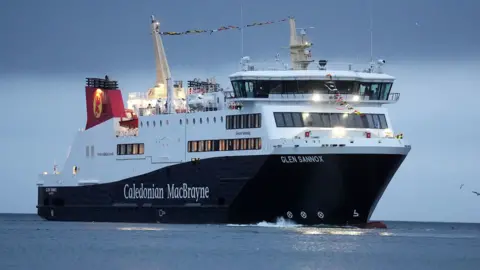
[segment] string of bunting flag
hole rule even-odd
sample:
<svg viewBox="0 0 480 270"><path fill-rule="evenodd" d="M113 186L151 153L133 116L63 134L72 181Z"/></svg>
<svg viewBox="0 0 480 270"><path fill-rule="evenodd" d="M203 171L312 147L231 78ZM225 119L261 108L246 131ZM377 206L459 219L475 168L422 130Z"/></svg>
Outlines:
<svg viewBox="0 0 480 270"><path fill-rule="evenodd" d="M342 110L345 108L349 111L349 113L354 113L361 116L364 115L359 111L357 110L347 102L345 101L337 89L335 95L336 100L335 102L339 105L344 107L344 108L337 108L338 110Z"/></svg>
<svg viewBox="0 0 480 270"><path fill-rule="evenodd" d="M346 101L343 98L339 91L336 87L331 74L327 74L326 77L330 80L327 86L329 89L335 93L335 103L343 107L341 108L336 108L339 110L343 110L346 108L349 112L350 113L354 113L361 116L364 115L359 111L357 110L351 105Z"/></svg>
<svg viewBox="0 0 480 270"><path fill-rule="evenodd" d="M242 28L246 28L260 26L283 22L287 21L287 20L292 17L288 17L283 19L270 21L261 22L257 22L249 24L246 25L242 27L230 25L226 26L223 26L216 29L212 29L202 30L194 29L181 32L159 32L160 35L167 35L171 36L178 35L186 35L193 34L208 33L213 34L211 33L222 31L235 29L237 30L241 30Z"/></svg>

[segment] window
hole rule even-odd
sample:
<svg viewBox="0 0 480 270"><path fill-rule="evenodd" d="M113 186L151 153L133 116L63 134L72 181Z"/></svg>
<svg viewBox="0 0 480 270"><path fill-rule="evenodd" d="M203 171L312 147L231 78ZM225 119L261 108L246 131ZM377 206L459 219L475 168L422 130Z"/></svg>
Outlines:
<svg viewBox="0 0 480 270"><path fill-rule="evenodd" d="M292 115L293 122L295 127L303 127L304 125L302 118L301 113L294 113L290 114Z"/></svg>
<svg viewBox="0 0 480 270"><path fill-rule="evenodd" d="M227 114L225 124L226 122L226 129L241 129L256 128L260 128L261 126L261 115L262 114L259 113L255 114L246 114L232 115L228 115Z"/></svg>
<svg viewBox="0 0 480 270"><path fill-rule="evenodd" d="M382 129L387 129L388 127L387 120L384 114L365 114L361 115L342 113L314 113L284 112L274 112L274 117L277 127L314 127L329 128L337 126L340 126L348 128L359 128Z"/></svg>
<svg viewBox="0 0 480 270"><path fill-rule="evenodd" d="M293 127L294 125L292 115L292 113L283 113L285 122L285 127Z"/></svg>
<svg viewBox="0 0 480 270"><path fill-rule="evenodd" d="M143 155L144 153L144 145L143 143L140 143L136 144L118 144L117 147L117 155Z"/></svg>
<svg viewBox="0 0 480 270"><path fill-rule="evenodd" d="M133 149L132 153L133 155L137 155L138 153L138 144L133 144L132 147L133 145Z"/></svg>
<svg viewBox="0 0 480 270"><path fill-rule="evenodd" d="M385 129L388 128L388 127L385 115L381 114L382 115L378 115L380 122L380 127L381 129Z"/></svg>
<svg viewBox="0 0 480 270"><path fill-rule="evenodd" d="M224 151L251 150L261 150L262 145L261 138L244 138L240 139L231 139L211 140L189 141L187 146L188 152L201 152Z"/></svg>
<svg viewBox="0 0 480 270"><path fill-rule="evenodd" d="M276 123L277 127L285 127L284 113L276 112L275 111L274 116Z"/></svg>

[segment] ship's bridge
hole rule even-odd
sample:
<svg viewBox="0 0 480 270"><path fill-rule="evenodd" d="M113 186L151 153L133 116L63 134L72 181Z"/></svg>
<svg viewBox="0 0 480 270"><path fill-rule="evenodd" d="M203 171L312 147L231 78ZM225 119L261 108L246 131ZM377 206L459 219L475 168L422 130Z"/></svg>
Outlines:
<svg viewBox="0 0 480 270"><path fill-rule="evenodd" d="M345 96L344 100L350 100L358 102L373 103L394 103L399 100L400 94L391 92L392 86L395 78L389 75L381 73L360 72L348 70L344 71L326 70L275 70L271 71L251 70L235 73L229 76L235 93L235 98L245 100L263 98L278 100L291 100L312 99L318 101L330 101L332 94L337 93Z"/></svg>

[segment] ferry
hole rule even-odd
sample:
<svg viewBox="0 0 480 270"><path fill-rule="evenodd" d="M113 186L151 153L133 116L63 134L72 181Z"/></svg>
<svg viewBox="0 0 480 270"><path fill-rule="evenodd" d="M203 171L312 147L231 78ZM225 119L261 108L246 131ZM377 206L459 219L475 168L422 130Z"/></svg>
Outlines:
<svg viewBox="0 0 480 270"><path fill-rule="evenodd" d="M384 105L398 103L401 94L392 92L394 77L383 72L384 60L373 61L362 70L354 70L351 65L342 69L330 69L327 60L313 60L311 52L312 45L304 29L299 31L294 18L289 18L290 36L290 64L276 69L260 69L245 55L241 60L241 69L229 76L231 86L223 88L215 79L180 81L173 81L163 45L159 22L152 16L151 26L156 66L156 84L146 92L127 94L126 107L119 82L108 77L87 78L85 83L86 125L76 135L63 166L40 174L37 181L38 193L37 212L40 217L53 221L120 222L196 224L253 224L264 221L273 222L281 218L300 224L360 225L368 222L385 190L411 149L403 134L395 133L388 112Z"/></svg>

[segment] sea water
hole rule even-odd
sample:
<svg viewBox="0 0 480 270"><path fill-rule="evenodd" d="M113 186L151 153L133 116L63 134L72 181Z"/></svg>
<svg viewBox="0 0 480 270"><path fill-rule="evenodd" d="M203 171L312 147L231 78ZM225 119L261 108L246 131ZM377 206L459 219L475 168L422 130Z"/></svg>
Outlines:
<svg viewBox="0 0 480 270"><path fill-rule="evenodd" d="M366 230L351 228L323 227L306 227L280 220L276 224L264 223L248 225L178 225L76 222L52 222L44 221L34 215L0 215L0 269L41 270L78 270L189 269L273 269L305 270L319 269L480 269L480 224L472 224L386 222L390 229L376 229Z"/></svg>

